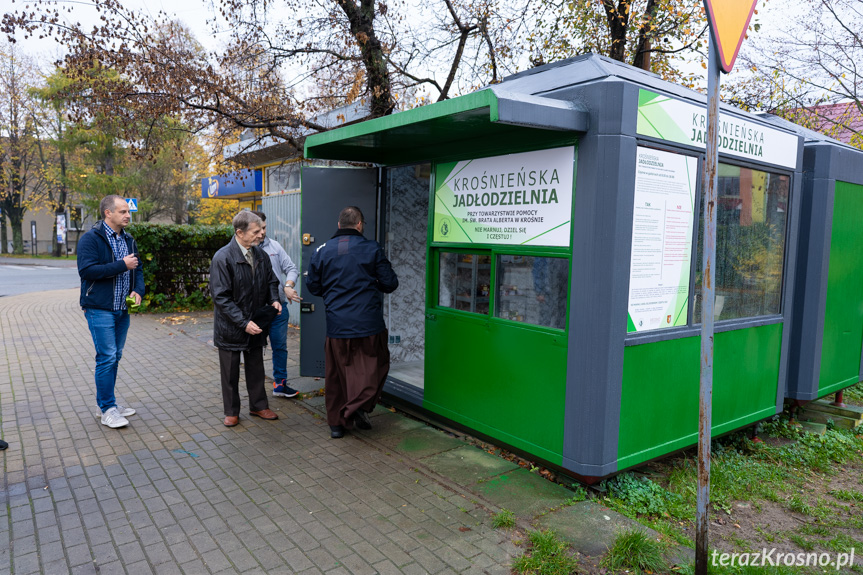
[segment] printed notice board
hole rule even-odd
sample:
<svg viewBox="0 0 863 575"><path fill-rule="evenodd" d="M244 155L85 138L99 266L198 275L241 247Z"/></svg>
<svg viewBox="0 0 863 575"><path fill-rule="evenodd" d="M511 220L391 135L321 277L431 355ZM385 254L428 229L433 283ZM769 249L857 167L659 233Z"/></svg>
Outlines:
<svg viewBox="0 0 863 575"><path fill-rule="evenodd" d="M558 148L486 158L438 164L435 174L434 227L434 242L453 243L507 244L541 246L570 246L573 180L575 147Z"/></svg>
<svg viewBox="0 0 863 575"><path fill-rule="evenodd" d="M693 225L698 161L693 157L641 147L637 147L637 153L628 308L628 332L643 331L687 324L687 320Z"/></svg>

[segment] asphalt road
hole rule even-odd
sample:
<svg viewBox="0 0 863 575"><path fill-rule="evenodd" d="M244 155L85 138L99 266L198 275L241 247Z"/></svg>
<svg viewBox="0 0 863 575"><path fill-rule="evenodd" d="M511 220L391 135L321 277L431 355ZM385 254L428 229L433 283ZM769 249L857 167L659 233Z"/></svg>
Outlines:
<svg viewBox="0 0 863 575"><path fill-rule="evenodd" d="M49 260L42 264L23 264L0 262L0 297L15 295L26 293L80 287L80 282L76 267L59 267Z"/></svg>

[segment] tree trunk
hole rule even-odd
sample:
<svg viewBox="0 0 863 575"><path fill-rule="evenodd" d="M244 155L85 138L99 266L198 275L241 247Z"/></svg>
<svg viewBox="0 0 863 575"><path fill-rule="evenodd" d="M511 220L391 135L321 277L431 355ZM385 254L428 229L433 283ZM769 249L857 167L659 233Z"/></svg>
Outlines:
<svg viewBox="0 0 863 575"><path fill-rule="evenodd" d="M8 243L6 223L6 219L5 210L0 213L0 253L4 254L8 253Z"/></svg>
<svg viewBox="0 0 863 575"><path fill-rule="evenodd" d="M630 3L626 0L621 0L616 7L613 0L602 0L603 6L605 11L610 33L611 41L608 57L623 62L625 57L627 37L630 15Z"/></svg>
<svg viewBox="0 0 863 575"><path fill-rule="evenodd" d="M9 220L12 233L13 245L13 254L24 255L23 234L22 226L24 210L23 208L15 207L10 208L4 207L4 212L6 212Z"/></svg>
<svg viewBox="0 0 863 575"><path fill-rule="evenodd" d="M372 117L379 117L391 114L395 106L392 96L390 78L383 47L374 30L374 22L375 0L362 0L359 6L352 0L336 0L346 15L350 23L351 32L359 45L363 64L366 72L367 84L370 94L370 109Z"/></svg>

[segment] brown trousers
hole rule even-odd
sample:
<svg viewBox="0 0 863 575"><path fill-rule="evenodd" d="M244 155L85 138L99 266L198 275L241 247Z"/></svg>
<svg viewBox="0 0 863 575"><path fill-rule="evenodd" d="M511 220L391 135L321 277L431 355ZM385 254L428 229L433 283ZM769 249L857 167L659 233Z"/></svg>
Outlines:
<svg viewBox="0 0 863 575"><path fill-rule="evenodd" d="M388 348L388 331L383 332L370 336L358 338L326 338L325 347L325 399L328 425L353 428L353 416L359 409L371 413L379 399L390 368L390 354Z"/></svg>
<svg viewBox="0 0 863 575"><path fill-rule="evenodd" d="M264 384L265 373L262 347L255 347L243 352L219 349L219 354L222 394L224 406L224 415L229 416L238 416L240 412L239 377L240 354L244 353L246 384L249 397L250 411L260 411L268 408L268 400Z"/></svg>

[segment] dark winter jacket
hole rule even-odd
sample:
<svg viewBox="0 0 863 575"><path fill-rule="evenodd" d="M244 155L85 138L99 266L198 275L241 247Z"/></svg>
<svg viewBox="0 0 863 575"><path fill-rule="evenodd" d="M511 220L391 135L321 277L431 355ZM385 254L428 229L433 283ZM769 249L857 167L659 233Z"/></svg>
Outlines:
<svg viewBox="0 0 863 575"><path fill-rule="evenodd" d="M377 334L386 329L382 307L383 293L392 293L398 286L398 279L381 246L376 241L365 239L357 229L341 229L327 242L320 246L312 257L306 280L306 287L312 295L322 296L326 307L327 327L327 336L331 338L359 338Z"/></svg>
<svg viewBox="0 0 863 575"><path fill-rule="evenodd" d="M268 335L267 329L254 337L244 331L255 310L279 300L278 287L279 281L272 269L270 258L260 247L252 246L256 264L253 278L251 266L247 262L237 241L234 237L230 242L215 254L211 263L209 287L214 304L214 346L220 349L238 351L263 346Z"/></svg>
<svg viewBox="0 0 863 575"><path fill-rule="evenodd" d="M101 219L79 239L77 246L77 264L81 285L80 304L82 308L92 308L113 311L114 285L120 275L128 271L124 260L116 260ZM138 267L130 274L130 291L136 292L143 297L145 292L142 264L134 237L124 234L129 254L136 254L139 259Z"/></svg>

